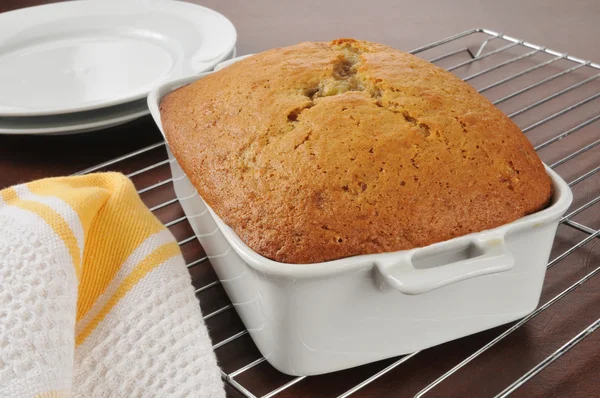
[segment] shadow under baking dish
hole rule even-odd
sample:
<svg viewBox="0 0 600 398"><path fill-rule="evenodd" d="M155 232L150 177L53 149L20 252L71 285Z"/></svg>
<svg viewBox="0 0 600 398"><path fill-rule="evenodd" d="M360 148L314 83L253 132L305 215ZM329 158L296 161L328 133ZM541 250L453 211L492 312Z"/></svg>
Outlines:
<svg viewBox="0 0 600 398"><path fill-rule="evenodd" d="M174 188L183 209L232 303L261 353L279 371L293 375L312 375L330 372L416 351L516 320L533 311L538 304L548 259L558 222L571 203L572 194L567 184L554 171L546 167L554 188L552 203L545 209L500 227L459 237L425 247L390 253L363 255L315 264L287 264L267 259L251 249L206 205L169 151ZM147 100L151 113L162 133L159 105L163 95L208 74L203 74L165 84L152 92Z"/></svg>

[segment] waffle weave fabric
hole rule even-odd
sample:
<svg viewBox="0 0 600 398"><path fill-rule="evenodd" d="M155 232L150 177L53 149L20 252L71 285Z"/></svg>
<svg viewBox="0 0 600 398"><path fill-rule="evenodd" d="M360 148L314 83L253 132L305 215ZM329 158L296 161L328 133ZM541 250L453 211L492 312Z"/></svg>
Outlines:
<svg viewBox="0 0 600 398"><path fill-rule="evenodd" d="M85 176L47 179L0 190L0 397L126 397L177 396L224 397L225 393L210 339L182 256L174 238L143 204L131 182L119 173L102 173Z"/></svg>

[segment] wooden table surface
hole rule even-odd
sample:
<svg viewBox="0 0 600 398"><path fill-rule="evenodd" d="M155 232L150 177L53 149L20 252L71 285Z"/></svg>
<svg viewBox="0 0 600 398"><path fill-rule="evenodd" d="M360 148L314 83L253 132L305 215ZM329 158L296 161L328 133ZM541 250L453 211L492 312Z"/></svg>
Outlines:
<svg viewBox="0 0 600 398"><path fill-rule="evenodd" d="M219 11L232 20L238 30L238 55L308 40L327 40L339 37L354 37L377 41L406 51L477 26L483 27L579 57L600 63L600 2L592 0L563 1L559 0L489 0L355 1L267 1L206 0L196 2ZM600 277L595 275L559 302L432 390L427 396L487 397L495 395L578 333L600 316ZM148 116L128 124L103 131L69 136L0 136L0 188L48 176L67 175L160 141L160 134ZM508 325L426 350L357 392L355 396L376 397L411 396L505 330ZM600 333L594 333L515 392L514 396L583 397L600 396ZM580 131L541 150L540 155L547 164L552 163L589 144L591 149L555 168L569 182L600 166L600 146L593 145L600 137L600 123L592 123ZM556 264L547 275L540 303L547 302L600 265L598 238L592 240ZM285 390L280 396L296 397L336 396L394 362L397 358L334 374L308 378ZM577 114L571 114L526 133L535 146L599 113L600 101L591 101ZM239 376L239 381L260 396L291 379L264 364ZM551 258L555 258L587 237L586 233L566 225L560 225ZM600 196L600 172L576 185L574 209ZM600 90L600 85L594 81L578 99L574 93L548 101L546 111L552 113ZM573 218L593 231L600 229L600 202ZM234 313L209 326L214 340L227 336L227 322L240 323ZM43 0L0 0L0 12L50 2ZM501 109L508 114L542 97L529 97L503 103ZM235 350L253 350L249 338L245 345L218 352L219 359L226 367ZM522 128L548 115L534 111L518 116L516 121ZM209 271L193 270L194 283L206 283ZM202 300L227 300L221 290ZM180 208L159 215L160 219L176 217ZM137 169L140 162L122 166L124 171ZM547 95L565 87L549 84ZM228 385L228 394L233 397L243 396ZM489 97L499 98L505 94L491 90ZM593 75L579 74L570 84ZM185 234L184 225L173 234ZM198 249L184 249L184 257L190 253ZM150 183L139 177L135 184Z"/></svg>

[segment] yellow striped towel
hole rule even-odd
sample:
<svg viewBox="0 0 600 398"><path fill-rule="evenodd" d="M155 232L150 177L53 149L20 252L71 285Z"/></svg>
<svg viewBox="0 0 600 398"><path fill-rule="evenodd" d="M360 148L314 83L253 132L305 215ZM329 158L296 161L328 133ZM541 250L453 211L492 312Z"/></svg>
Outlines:
<svg viewBox="0 0 600 398"><path fill-rule="evenodd" d="M103 173L85 176L47 179L16 186L0 191L0 397L60 397L73 396L98 397L183 396L224 397L224 391L212 346L179 247L170 233L146 208L128 178L116 173Z"/></svg>

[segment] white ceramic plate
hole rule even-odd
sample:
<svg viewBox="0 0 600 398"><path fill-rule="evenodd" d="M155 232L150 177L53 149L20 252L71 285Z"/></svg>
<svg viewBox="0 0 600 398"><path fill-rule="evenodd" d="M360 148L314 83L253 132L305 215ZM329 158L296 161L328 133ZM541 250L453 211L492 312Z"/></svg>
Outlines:
<svg viewBox="0 0 600 398"><path fill-rule="evenodd" d="M94 110L78 112L62 115L54 115L27 117L0 117L0 134L18 134L22 135L27 134L32 135L39 134L58 135L75 134L105 129L127 123L150 113L147 104L147 100L144 98L131 102ZM235 58L236 54L235 47L227 56L228 59Z"/></svg>
<svg viewBox="0 0 600 398"><path fill-rule="evenodd" d="M197 5L171 0L85 0L38 6L0 14L0 116L8 117L53 115L92 110L137 100L146 96L150 90L161 82L210 70L232 52L236 41L236 31L231 22L219 13Z"/></svg>

